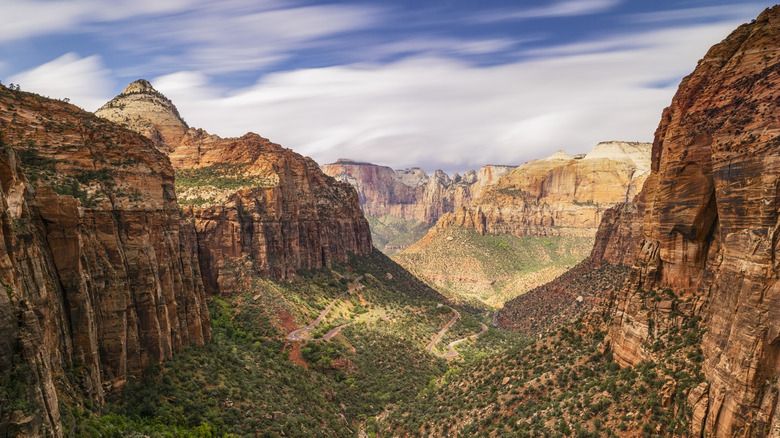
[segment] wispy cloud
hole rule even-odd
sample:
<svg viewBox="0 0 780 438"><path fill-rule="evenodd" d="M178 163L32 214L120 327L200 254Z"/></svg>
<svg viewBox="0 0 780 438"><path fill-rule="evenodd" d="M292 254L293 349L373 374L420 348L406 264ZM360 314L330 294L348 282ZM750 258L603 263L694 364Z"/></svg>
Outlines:
<svg viewBox="0 0 780 438"><path fill-rule="evenodd" d="M160 41L164 41L167 48L176 47L181 54L174 59L168 56L168 52L150 58L154 70L170 70L174 63L180 68L197 70L212 74L239 71L256 70L285 59L296 50L320 45L330 37L369 27L379 21L385 8L362 6L325 5L269 8L264 4L241 2L210 2L202 4L174 17L161 16L126 27L104 26L100 30L112 38L121 41L126 50L136 53L154 52Z"/></svg>
<svg viewBox="0 0 780 438"><path fill-rule="evenodd" d="M111 3L109 8L101 0L55 0L51 1L31 0L4 0L2 6L3 24L0 28L0 43L47 34L76 30L85 23L123 20L132 17L180 11L192 5L194 0L174 0L168 1L146 0L118 0Z"/></svg>
<svg viewBox="0 0 780 438"><path fill-rule="evenodd" d="M686 8L654 12L648 12L636 14L629 16L629 20L639 23L654 23L675 22L695 20L733 20L735 17L744 19L748 19L755 16L755 12L766 5L759 3L745 3L743 4L737 4L717 6L709 6L693 8Z"/></svg>
<svg viewBox="0 0 780 438"><path fill-rule="evenodd" d="M499 12L494 12L478 17L479 20L489 22L497 21L539 18L568 17L572 16L589 15L604 12L609 10L620 4L622 0L567 0L554 3L548 6L515 10L507 10Z"/></svg>
<svg viewBox="0 0 780 438"><path fill-rule="evenodd" d="M189 123L223 135L240 135L251 129L322 163L345 157L402 167L417 164L429 169L462 170L489 162L517 164L562 149L572 153L585 152L599 141L613 139L650 141L664 106L668 105L679 81L715 41L727 35L733 24L722 24L649 31L631 35L630 39L644 42L625 47L626 34L600 43L613 49L589 53L563 53L551 58L534 58L500 66L482 67L441 57L421 56L387 64L364 64L276 73L265 77L253 86L227 94L211 85L207 76L191 72L157 78L153 84L174 100Z"/></svg>
<svg viewBox="0 0 780 438"><path fill-rule="evenodd" d="M663 107L668 104L681 77L690 72L707 49L740 23L724 12L696 10L688 15L713 16L711 20L666 23L662 16L629 16L634 20L658 20L662 25L623 26L621 32L600 32L601 38L551 46L552 39L534 40L536 49L525 49L520 35L486 34L479 38L443 33L431 38L427 32L404 34L399 39L354 39L352 32L388 24L382 7L335 5L303 6L277 0L262 3L237 1L213 2L195 1L186 11L128 18L133 26L99 23L87 30L120 45L122 51L150 63L136 68L174 101L189 124L223 136L237 136L251 130L324 163L346 157L401 167L417 165L457 172L489 162L515 164L563 149L571 153L583 152L604 139L651 140ZM111 83L121 65L108 72L97 55L84 58L70 54L7 79L21 83L23 88L56 97L67 97L89 110L112 98ZM616 0L560 1L548 7L515 12L515 18L567 16L602 12L618 4ZM302 67L263 74L262 69L303 53L314 53L327 50L325 68ZM224 72L252 72L258 79L254 84L237 89L219 79ZM488 65L469 62L486 54L502 61ZM335 55L339 50L348 54L341 60ZM164 48L156 49L155 42L165 41ZM90 13L91 20L105 15Z"/></svg>

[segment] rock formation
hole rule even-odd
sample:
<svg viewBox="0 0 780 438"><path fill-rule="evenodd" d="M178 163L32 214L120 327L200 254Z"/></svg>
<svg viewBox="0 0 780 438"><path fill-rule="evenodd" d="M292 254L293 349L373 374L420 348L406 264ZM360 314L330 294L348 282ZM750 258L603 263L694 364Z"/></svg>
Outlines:
<svg viewBox="0 0 780 438"><path fill-rule="evenodd" d="M180 219L174 188L174 172L165 156L147 139L67 104L0 87L0 272L0 375L6 404L0 404L0 436L62 436L57 397L80 393L98 403L122 385L128 373L141 372L149 361L162 361L186 345L202 345L210 339L210 324L195 246L194 231L189 223Z"/></svg>
<svg viewBox="0 0 780 438"><path fill-rule="evenodd" d="M594 236L604 211L615 205L632 200L642 187L649 173L650 143L604 142L597 145L590 153L573 157L560 150L548 158L527 162L499 178L497 182L484 189L468 208L462 207L451 214L445 215L437 223L436 227L461 226L476 229L480 234L545 235L561 235Z"/></svg>
<svg viewBox="0 0 780 438"><path fill-rule="evenodd" d="M112 121L139 133L152 140L157 148L172 152L171 145L177 145L188 129L186 122L182 119L173 103L163 95L155 90L147 80L142 79L129 84L121 94L96 111L96 115L104 119Z"/></svg>
<svg viewBox="0 0 780 438"><path fill-rule="evenodd" d="M368 254L372 249L369 227L361 212L355 191L348 184L340 183L323 174L315 162L255 134L247 134L239 138L221 138L199 129L187 128L173 105L143 79L129 85L125 91L95 113L100 116L119 122L126 121L128 127L153 139L160 150L167 153L176 172L179 201L190 206L188 213L193 218L197 236L201 267L208 293L231 293L246 281L239 266L249 266L258 274L281 280L290 279L298 269L316 269L327 266L333 261L346 262L349 253Z"/></svg>
<svg viewBox="0 0 780 438"><path fill-rule="evenodd" d="M389 167L340 159L335 163L321 166L324 172L338 180L353 185L357 190L361 207L366 215L378 218L386 215L431 224L435 223L441 215L469 205L486 187L492 184L502 175L512 170L514 166L486 165L477 172L469 171L462 175L455 174L452 178L439 169L429 176L420 168L394 170Z"/></svg>
<svg viewBox="0 0 780 438"><path fill-rule="evenodd" d="M692 73L683 80L670 106L664 110L652 148L652 171L639 202L643 217L637 252L629 283L613 298L609 311L613 321L607 341L620 365L633 365L658 355L647 346L657 339L664 340L670 329L699 316L706 331L702 340L704 382L686 395L692 411L692 436L777 436L780 431L780 412L778 405L780 366L780 283L778 279L780 212L780 109L777 103L780 86L780 6L766 10L753 23L742 25L720 43L711 48ZM645 297L656 290L677 298L663 305Z"/></svg>

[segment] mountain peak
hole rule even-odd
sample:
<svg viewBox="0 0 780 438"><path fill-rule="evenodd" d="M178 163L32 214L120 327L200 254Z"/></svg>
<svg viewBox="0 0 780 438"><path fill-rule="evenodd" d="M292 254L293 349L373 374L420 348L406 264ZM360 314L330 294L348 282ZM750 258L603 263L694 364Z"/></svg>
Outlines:
<svg viewBox="0 0 780 438"><path fill-rule="evenodd" d="M181 117L175 105L166 97L154 88L147 79L138 79L130 84L118 95L95 112L97 116L123 125L132 130L138 132L152 140L157 148L169 152L177 145L189 128L187 124Z"/></svg>
<svg viewBox="0 0 780 438"><path fill-rule="evenodd" d="M144 79L138 79L128 85L125 89L120 95L126 95L136 93L147 93L160 94L151 84L148 80Z"/></svg>

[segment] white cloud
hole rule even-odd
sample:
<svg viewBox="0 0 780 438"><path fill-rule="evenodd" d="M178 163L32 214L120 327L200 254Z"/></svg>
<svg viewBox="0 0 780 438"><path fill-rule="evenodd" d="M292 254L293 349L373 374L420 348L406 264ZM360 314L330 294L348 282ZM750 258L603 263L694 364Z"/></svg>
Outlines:
<svg viewBox="0 0 780 438"><path fill-rule="evenodd" d="M511 10L500 13L493 13L479 17L480 20L490 22L495 21L540 18L565 17L571 16L590 15L606 11L618 5L623 0L563 0L548 6L518 10Z"/></svg>
<svg viewBox="0 0 780 438"><path fill-rule="evenodd" d="M74 103L90 111L94 111L106 102L106 96L110 91L113 82L110 78L110 73L103 65L98 55L85 58L80 58L76 53L68 53L54 60L30 70L13 75L9 78L9 82L20 84L22 89L53 98L61 99L68 98L72 99Z"/></svg>
<svg viewBox="0 0 780 438"><path fill-rule="evenodd" d="M718 25L691 26L615 37L621 44L610 41L595 42L611 49L589 53L573 53L565 48L555 57L533 59L508 65L481 67L440 57L421 56L389 64L362 64L276 73L263 78L254 86L228 93L212 86L203 74L183 73L156 78L154 85L173 100L189 123L221 135L237 136L251 130L323 163L344 157L401 167L414 165L458 171L490 163L516 164L563 149L571 153L586 152L599 141L616 139L650 141L664 106L668 105L681 77L693 70L697 61L713 43L726 36L734 23Z"/></svg>
<svg viewBox="0 0 780 438"><path fill-rule="evenodd" d="M179 72L152 79L153 84L175 102L188 124L224 136L238 136L250 130L324 163L345 157L399 167L421 165L430 170L461 171L488 163L516 164L563 149L570 153L586 152L600 140L651 140L663 107L669 104L680 78L691 71L710 46L727 35L738 23L728 22L644 31L521 54L521 62L485 67L454 60L452 47L462 43L455 38L433 40L411 39L376 47L380 53L414 53L418 55L389 64L375 62L281 72L265 75L255 85L233 91L212 79L215 67L206 64L226 62L238 54L284 56L282 49L268 48L271 36L262 36L252 27L263 21L266 30L276 29L263 11L241 9L243 4L226 3L225 7L248 13L237 15L249 18L223 24L235 27L234 34L198 15L182 17L181 23L160 30L152 19L149 38L169 37L197 50L201 58L179 64ZM94 109L110 98L108 74L98 57L83 58L70 54L9 79L27 89L57 97L69 97L87 109ZM311 29L278 36L279 47L311 45L341 28L326 21L342 19L357 27L376 18L375 11L363 10L297 8L288 11L311 25ZM518 42L484 39L465 49L475 53L501 50ZM330 18L323 22L319 12ZM256 41L245 39L258 34Z"/></svg>

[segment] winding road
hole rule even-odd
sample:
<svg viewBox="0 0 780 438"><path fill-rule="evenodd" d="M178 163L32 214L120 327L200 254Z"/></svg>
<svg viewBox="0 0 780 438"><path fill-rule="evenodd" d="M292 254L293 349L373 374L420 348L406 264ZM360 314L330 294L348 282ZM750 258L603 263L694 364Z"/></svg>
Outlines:
<svg viewBox="0 0 780 438"><path fill-rule="evenodd" d="M437 357L450 358L458 356L458 352L454 350L454 346L469 339L474 339L484 333L488 328L484 323L479 323L482 327L481 331L466 337L451 342L447 345L448 351L442 354L435 353ZM453 308L450 309L456 314L437 334L426 347L426 351L431 351L435 345L439 342L441 338L446 332L457 320L460 316L459 312Z"/></svg>
<svg viewBox="0 0 780 438"><path fill-rule="evenodd" d="M346 294L351 293L352 291L364 288L360 281L363 277L363 274L355 279L354 283L350 284L347 291L339 295L331 301L312 323L302 328L294 330L287 335L287 340L296 341L305 341L328 340L335 336L343 328L350 324L350 323L343 324L332 329L320 338L303 338L299 335L304 332L309 332L320 323L335 304L340 299Z"/></svg>
<svg viewBox="0 0 780 438"><path fill-rule="evenodd" d="M456 322L460 315L458 311L452 308L450 309L456 314L437 334L425 348L427 351L431 351L435 345L452 325Z"/></svg>

